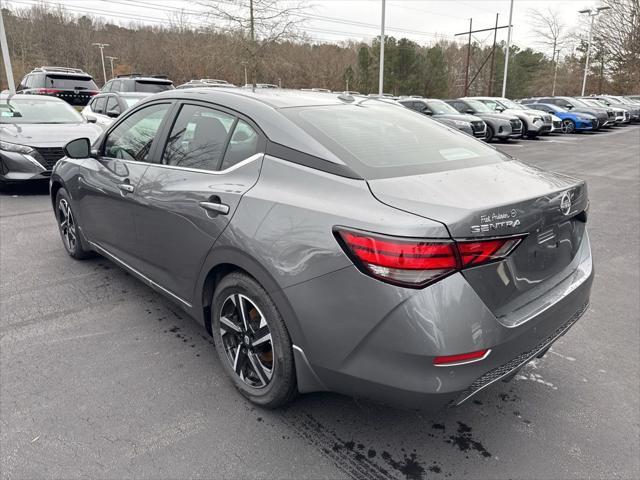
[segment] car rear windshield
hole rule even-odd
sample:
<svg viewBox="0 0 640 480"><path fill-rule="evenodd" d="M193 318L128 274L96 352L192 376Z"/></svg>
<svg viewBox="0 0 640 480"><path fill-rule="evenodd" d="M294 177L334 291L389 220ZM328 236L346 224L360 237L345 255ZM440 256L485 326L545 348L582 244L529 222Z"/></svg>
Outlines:
<svg viewBox="0 0 640 480"><path fill-rule="evenodd" d="M173 84L169 82L160 82L141 80L136 80L136 91L139 92L152 93L156 93L172 89L174 88Z"/></svg>
<svg viewBox="0 0 640 480"><path fill-rule="evenodd" d="M496 150L465 134L444 126L425 116L396 105L391 105L375 100L365 100L357 104L287 108L280 111L365 179L374 179L412 175L463 168L500 162L509 159Z"/></svg>
<svg viewBox="0 0 640 480"><path fill-rule="evenodd" d="M77 76L55 75L48 74L46 77L45 86L47 88L54 88L66 90L98 90L98 87L90 76Z"/></svg>
<svg viewBox="0 0 640 480"><path fill-rule="evenodd" d="M22 98L0 99L0 123L25 124L47 124L70 123L82 123L83 120L79 113L67 103L63 101L57 101L37 99L30 96L19 96Z"/></svg>

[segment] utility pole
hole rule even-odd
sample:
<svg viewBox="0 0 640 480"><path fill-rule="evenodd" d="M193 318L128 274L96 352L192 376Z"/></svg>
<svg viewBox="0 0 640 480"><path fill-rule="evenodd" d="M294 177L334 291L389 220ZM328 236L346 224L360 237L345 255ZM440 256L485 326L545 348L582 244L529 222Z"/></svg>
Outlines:
<svg viewBox="0 0 640 480"><path fill-rule="evenodd" d="M496 41L497 37L498 25L499 14L496 14L496 20L494 34L493 44L491 54L491 59L488 91L488 96L492 96L493 92L493 81L494 69L495 59Z"/></svg>
<svg viewBox="0 0 640 480"><path fill-rule="evenodd" d="M2 9L0 5L0 45L2 52L3 62L5 66L5 71L7 79L8 87L11 94L15 94L16 93L14 80L10 58L9 53L8 46L2 13Z"/></svg>
<svg viewBox="0 0 640 480"><path fill-rule="evenodd" d="M107 81L107 80L105 64L104 58L104 48L110 46L109 44L101 43L92 43L93 46L97 46L100 50L101 56L103 75L105 85Z"/></svg>
<svg viewBox="0 0 640 480"><path fill-rule="evenodd" d="M559 57L560 50L558 48L557 51L554 47L555 62L554 75L552 87L552 96L555 96L555 92L557 76L558 67Z"/></svg>
<svg viewBox="0 0 640 480"><path fill-rule="evenodd" d="M253 0L249 0L250 16L250 34L251 50L250 48L251 56L252 84L252 88L255 92L256 84L256 68L257 66L255 40L255 25ZM246 72L245 75L246 78Z"/></svg>
<svg viewBox="0 0 640 480"><path fill-rule="evenodd" d="M582 14L586 12L591 19L588 37L588 43L586 55L585 65L581 95L584 96L585 94L586 83L588 72L589 63L591 47L592 39L592 34L595 17L602 11L605 10L610 9L610 7L606 6L604 7L597 7L594 11L590 9L585 9L578 12Z"/></svg>
<svg viewBox="0 0 640 480"><path fill-rule="evenodd" d="M465 75L464 95L465 97L468 93L469 88L478 76L490 58L492 59L491 74L491 78L493 75L493 58L495 50L496 42L497 30L501 29L508 28L508 25L500 26L497 25L498 21L498 14L496 17L496 25L493 27L476 30L472 30L472 19L470 19L470 28L468 32L463 32L455 34L455 36L469 35L468 42ZM482 32L494 30L494 45L493 50L489 53L472 79L469 80L471 46L471 34ZM489 88L491 89L491 84Z"/></svg>
<svg viewBox="0 0 640 480"><path fill-rule="evenodd" d="M384 75L384 59L385 37L385 0L382 0L381 23L380 47L379 70L379 95L382 96L383 95Z"/></svg>
<svg viewBox="0 0 640 480"><path fill-rule="evenodd" d="M469 83L468 79L469 75L470 61L471 44L472 36L472 18L470 18L469 28L469 32L467 52L466 65L465 77L465 81L464 96L467 96L468 92Z"/></svg>
<svg viewBox="0 0 640 480"><path fill-rule="evenodd" d="M110 60L111 73L111 77L113 80L114 76L114 60L117 60L118 58L119 57L107 56L105 57Z"/></svg>
<svg viewBox="0 0 640 480"><path fill-rule="evenodd" d="M508 73L508 66L509 60L511 39L512 29L512 25L513 5L515 1L511 0L510 5L510 9L508 25L508 32L506 49L505 56L504 71L503 78L502 93L502 97L506 97L506 89Z"/></svg>

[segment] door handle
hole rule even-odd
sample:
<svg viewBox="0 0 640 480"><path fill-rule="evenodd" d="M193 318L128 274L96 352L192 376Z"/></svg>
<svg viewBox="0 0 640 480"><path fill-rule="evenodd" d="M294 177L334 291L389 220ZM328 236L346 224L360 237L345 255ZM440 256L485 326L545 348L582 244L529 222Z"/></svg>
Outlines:
<svg viewBox="0 0 640 480"><path fill-rule="evenodd" d="M228 205L221 203L212 202L206 201L202 201L198 203L202 208L208 211L217 213L218 214L226 215L229 213L230 209Z"/></svg>
<svg viewBox="0 0 640 480"><path fill-rule="evenodd" d="M134 187L131 185L127 183L121 183L123 184L119 184L118 187L122 192L127 193L133 193L134 191Z"/></svg>

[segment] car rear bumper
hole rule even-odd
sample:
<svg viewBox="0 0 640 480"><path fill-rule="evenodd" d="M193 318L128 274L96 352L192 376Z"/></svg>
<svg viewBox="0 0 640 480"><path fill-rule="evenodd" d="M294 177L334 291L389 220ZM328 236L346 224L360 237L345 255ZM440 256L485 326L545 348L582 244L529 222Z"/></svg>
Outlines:
<svg viewBox="0 0 640 480"><path fill-rule="evenodd" d="M304 338L294 340L304 351L312 369L328 390L410 408L431 409L451 404L459 404L499 379L507 377L544 351L579 319L588 306L593 274L589 242L585 234L580 254L580 275L568 274L568 282L562 282L551 289L541 302L546 304L527 316L526 320L511 327L499 322L460 273L454 274L422 290L411 290L391 286L367 277L354 268L349 267L283 290L297 315ZM483 360L462 365L443 367L435 366L433 361L436 356L471 352L490 348L490 354Z"/></svg>

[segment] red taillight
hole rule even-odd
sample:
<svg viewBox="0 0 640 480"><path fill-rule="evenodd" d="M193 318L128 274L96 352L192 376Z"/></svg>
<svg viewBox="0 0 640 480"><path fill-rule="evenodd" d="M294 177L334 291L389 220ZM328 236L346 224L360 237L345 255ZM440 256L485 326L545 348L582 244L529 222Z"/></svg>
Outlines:
<svg viewBox="0 0 640 480"><path fill-rule="evenodd" d="M94 96L100 93L100 91L87 91L83 93L86 93L90 96Z"/></svg>
<svg viewBox="0 0 640 480"><path fill-rule="evenodd" d="M457 245L461 260L462 268L481 264L504 258L518 245L523 237L512 237L508 238L486 240L468 241L458 241Z"/></svg>
<svg viewBox="0 0 640 480"><path fill-rule="evenodd" d="M482 360L487 357L490 352L490 349L485 349L481 350L467 353L435 357L433 361L434 365L439 366L449 366L460 365L477 361Z"/></svg>
<svg viewBox="0 0 640 480"><path fill-rule="evenodd" d="M336 228L336 236L346 252L360 270L369 275L394 284L416 288L424 286L461 269L479 265L504 258L517 246L523 237L513 237L501 239L462 241L400 238L364 232Z"/></svg>
<svg viewBox="0 0 640 480"><path fill-rule="evenodd" d="M55 94L62 93L62 90L57 89L43 88L38 88L36 91L37 94L50 95Z"/></svg>

